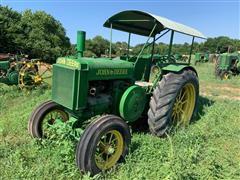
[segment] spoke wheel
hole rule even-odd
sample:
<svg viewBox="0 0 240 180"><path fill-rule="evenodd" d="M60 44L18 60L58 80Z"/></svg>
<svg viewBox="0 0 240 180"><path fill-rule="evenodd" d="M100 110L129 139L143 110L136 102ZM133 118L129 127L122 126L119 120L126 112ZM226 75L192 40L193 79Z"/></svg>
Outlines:
<svg viewBox="0 0 240 180"><path fill-rule="evenodd" d="M111 168L119 162L123 161L124 157L127 155L131 139L130 131L128 126L121 118L114 115L106 115L99 118L95 121L90 124L85 130L78 144L76 152L76 158L77 164L79 168L82 173L90 172L92 176L102 171L107 170Z"/></svg>
<svg viewBox="0 0 240 180"><path fill-rule="evenodd" d="M40 138L47 137L52 133L49 131L49 127L55 123L57 119L63 122L67 122L69 118L68 114L66 113L62 107L54 102L50 101L47 101L38 106L32 113L29 119L28 128L29 133L35 138Z"/></svg>
<svg viewBox="0 0 240 180"><path fill-rule="evenodd" d="M187 83L180 91L177 97L173 106L172 119L175 125L181 125L185 126L188 125L192 115L195 106L196 96L194 87L191 83Z"/></svg>
<svg viewBox="0 0 240 180"><path fill-rule="evenodd" d="M52 110L45 115L43 119L41 124L42 134L43 137L49 137L51 135L51 131L49 131L49 128L58 120L63 121L61 122L66 122L68 119L68 114L62 110L56 109L54 109Z"/></svg>
<svg viewBox="0 0 240 180"><path fill-rule="evenodd" d="M163 76L162 80L160 81L158 85L153 92L150 102L150 107L148 113L148 123L150 131L155 135L159 136L163 136L167 133L171 131L172 126L187 126L196 114L197 108L196 109L199 93L199 84L198 79L195 72L191 70L185 70L180 73L169 73Z"/></svg>
<svg viewBox="0 0 240 180"><path fill-rule="evenodd" d="M39 62L27 62L20 70L19 75L18 82L20 89L32 89L37 86L43 85L44 86L49 86L51 80L52 74L51 66L45 63Z"/></svg>
<svg viewBox="0 0 240 180"><path fill-rule="evenodd" d="M104 170L108 169L112 167L116 164L120 157L123 151L123 138L120 132L119 132L115 130L111 130L103 135L100 139L97 145L96 150L95 158L96 164L98 168Z"/></svg>

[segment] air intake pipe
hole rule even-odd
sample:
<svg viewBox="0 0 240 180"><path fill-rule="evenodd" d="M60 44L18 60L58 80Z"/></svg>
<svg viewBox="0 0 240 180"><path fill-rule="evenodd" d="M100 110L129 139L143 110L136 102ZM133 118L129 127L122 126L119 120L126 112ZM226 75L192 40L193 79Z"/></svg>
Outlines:
<svg viewBox="0 0 240 180"><path fill-rule="evenodd" d="M85 46L86 32L84 31L77 31L77 54L78 58L79 58L83 57L83 54L85 50Z"/></svg>

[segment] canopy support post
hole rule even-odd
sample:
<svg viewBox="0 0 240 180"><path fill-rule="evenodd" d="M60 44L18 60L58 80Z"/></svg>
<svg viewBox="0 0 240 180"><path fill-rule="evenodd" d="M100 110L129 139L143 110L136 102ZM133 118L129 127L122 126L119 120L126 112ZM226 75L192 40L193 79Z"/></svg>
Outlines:
<svg viewBox="0 0 240 180"><path fill-rule="evenodd" d="M195 37L193 35L192 42L190 50L190 54L189 57L188 62L190 65L191 58L193 47Z"/></svg>
<svg viewBox="0 0 240 180"><path fill-rule="evenodd" d="M161 35L155 39L155 42L159 39L170 31L171 30L168 30ZM152 45L153 42L152 42L148 44L147 44L145 48L150 47L148 46Z"/></svg>
<svg viewBox="0 0 240 180"><path fill-rule="evenodd" d="M155 46L156 36L154 36L153 40L152 49L151 56L151 60L153 60L154 52Z"/></svg>
<svg viewBox="0 0 240 180"><path fill-rule="evenodd" d="M137 57L136 61L135 62L135 67L138 62L140 57L143 52L143 51L146 47L150 39L151 38L154 31L157 25L158 24L155 24L151 32L148 37L148 38L146 42L142 48L140 52Z"/></svg>
<svg viewBox="0 0 240 180"><path fill-rule="evenodd" d="M112 55L112 24L111 22L110 29L110 41L109 54L110 59Z"/></svg>
<svg viewBox="0 0 240 180"><path fill-rule="evenodd" d="M169 32L171 30L168 30L166 31L161 35L154 40L156 41Z"/></svg>
<svg viewBox="0 0 240 180"><path fill-rule="evenodd" d="M147 63L145 72L144 76L144 80L148 82L149 81L150 73L151 68L154 56L155 45L156 37L156 36L153 37L152 48L151 53L151 57Z"/></svg>
<svg viewBox="0 0 240 180"><path fill-rule="evenodd" d="M173 41L174 34L174 30L172 30L171 33L170 41L168 53L168 60L170 60L171 53L172 49Z"/></svg>
<svg viewBox="0 0 240 180"><path fill-rule="evenodd" d="M138 65L139 59L144 50L148 45L148 43L153 34L155 29L157 25L158 24L155 24L151 32L148 37L148 38L146 42L142 48L139 54L138 55L134 65L136 68L137 63ZM148 81L150 72L147 71L151 60L150 58L149 62L146 63L145 67L145 71L142 78L143 79L146 81ZM155 35L154 36L155 38Z"/></svg>
<svg viewBox="0 0 240 180"><path fill-rule="evenodd" d="M130 46L131 34L132 33L129 33L128 40L128 46L127 57L129 57Z"/></svg>

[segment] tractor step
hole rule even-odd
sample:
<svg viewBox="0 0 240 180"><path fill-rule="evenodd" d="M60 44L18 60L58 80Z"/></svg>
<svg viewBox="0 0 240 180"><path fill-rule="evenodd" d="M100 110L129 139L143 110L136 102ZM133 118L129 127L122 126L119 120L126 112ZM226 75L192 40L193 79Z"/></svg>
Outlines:
<svg viewBox="0 0 240 180"><path fill-rule="evenodd" d="M153 83L152 82L140 81L136 81L135 84L136 85L143 87L146 87L153 86Z"/></svg>

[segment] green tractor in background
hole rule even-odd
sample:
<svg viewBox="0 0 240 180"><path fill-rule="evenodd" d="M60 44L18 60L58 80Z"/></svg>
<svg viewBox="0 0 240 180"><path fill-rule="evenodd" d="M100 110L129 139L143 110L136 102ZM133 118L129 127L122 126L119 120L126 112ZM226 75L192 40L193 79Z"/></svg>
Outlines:
<svg viewBox="0 0 240 180"><path fill-rule="evenodd" d="M121 162L128 153L131 140L129 124L138 122L140 118L145 118L148 123L151 133L160 137L171 131L172 127L187 126L190 122L196 113L199 94L199 84L197 72L190 64L192 48L193 50L194 37L205 38L199 31L189 27L172 21L165 18L141 11L130 10L117 13L108 19L104 24L105 27L110 28L111 39L112 41L112 29L120 30L129 33L128 47L130 47L131 34L141 35L148 37L146 42L139 54L134 56L128 54L120 57L112 58L111 51L111 42L109 49L109 58L87 58L82 56L85 48L85 32L78 30L77 43L77 47L78 55L71 57L61 57L57 59L57 63L53 65L52 99L41 104L33 111L29 119L28 129L32 137L37 138L42 138L47 137L50 128L58 120L65 122L72 118L79 127L88 120L97 117L88 125L80 139L76 151L76 158L77 164L81 172L89 172L93 175L105 170L112 168L116 163ZM188 62L182 63L178 63L171 54L174 35L177 32L182 33L193 37ZM171 34L168 55L167 57L154 54L154 46L157 40L169 32ZM151 45L152 50L150 54L143 55L144 50Z"/></svg>
<svg viewBox="0 0 240 180"><path fill-rule="evenodd" d="M197 52L199 53L195 53L195 60L194 64L197 65L199 63L204 63L209 62L209 53L207 52L203 53Z"/></svg>
<svg viewBox="0 0 240 180"><path fill-rule="evenodd" d="M0 83L3 83L9 85L16 85L21 89L32 89L37 86L44 85L44 86L49 85L51 78L52 75L51 70L51 66L36 59L34 60L29 60L27 55L22 55L4 54L0 54Z"/></svg>
<svg viewBox="0 0 240 180"><path fill-rule="evenodd" d="M215 73L216 77L220 77L222 79L228 79L232 76L235 76L240 74L240 53L238 52L234 52L236 53L224 53L220 54L216 62L215 67Z"/></svg>
<svg viewBox="0 0 240 180"><path fill-rule="evenodd" d="M175 53L174 55L174 59L175 57L176 61L183 62L187 62L189 58L187 55L184 55L179 53Z"/></svg>

